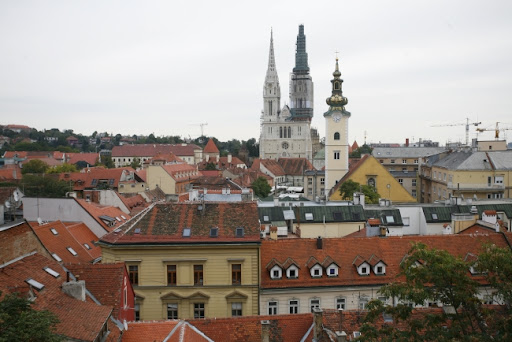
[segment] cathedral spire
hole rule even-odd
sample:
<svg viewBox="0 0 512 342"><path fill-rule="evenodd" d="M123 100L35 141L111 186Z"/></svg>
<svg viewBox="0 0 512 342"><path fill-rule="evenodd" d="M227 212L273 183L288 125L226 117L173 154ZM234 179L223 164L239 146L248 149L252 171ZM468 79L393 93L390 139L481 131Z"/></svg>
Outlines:
<svg viewBox="0 0 512 342"><path fill-rule="evenodd" d="M297 37L296 50L295 62L295 66L292 71L297 74L300 73L308 74L309 72L308 59L308 55L306 51L306 37L304 34L304 25L299 25L299 33Z"/></svg>
<svg viewBox="0 0 512 342"><path fill-rule="evenodd" d="M266 82L279 82L277 73L276 68L274 52L273 39L273 31L271 28L271 35L269 53L268 66L266 76Z"/></svg>

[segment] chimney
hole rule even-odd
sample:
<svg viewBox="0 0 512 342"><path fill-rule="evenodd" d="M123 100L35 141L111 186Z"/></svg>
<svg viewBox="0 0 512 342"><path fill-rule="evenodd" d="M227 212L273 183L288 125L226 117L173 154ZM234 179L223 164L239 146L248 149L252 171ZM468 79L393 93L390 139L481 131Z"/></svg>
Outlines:
<svg viewBox="0 0 512 342"><path fill-rule="evenodd" d="M271 226L270 229L270 236L271 240L277 240L278 236L278 230L277 226Z"/></svg>
<svg viewBox="0 0 512 342"><path fill-rule="evenodd" d="M313 340L318 342L320 338L323 330L323 311L319 308L315 308L313 309L314 331L314 335Z"/></svg>
<svg viewBox="0 0 512 342"><path fill-rule="evenodd" d="M64 282L62 285L62 291L66 294L76 299L83 301L85 301L85 281L81 280L82 281L74 281Z"/></svg>
<svg viewBox="0 0 512 342"><path fill-rule="evenodd" d="M335 332L336 336L336 341L339 342L346 342L347 340L347 333L346 335L345 331L337 331Z"/></svg>
<svg viewBox="0 0 512 342"><path fill-rule="evenodd" d="M209 158L210 158L209 154L206 154L206 162L209 162Z"/></svg>
<svg viewBox="0 0 512 342"><path fill-rule="evenodd" d="M264 342L270 342L270 321L268 320L262 320L261 323L261 341Z"/></svg>
<svg viewBox="0 0 512 342"><path fill-rule="evenodd" d="M227 160L228 164L232 163L232 155L230 154L227 155Z"/></svg>
<svg viewBox="0 0 512 342"><path fill-rule="evenodd" d="M317 249L321 249L323 248L323 244L322 237L320 236L318 236L317 241Z"/></svg>
<svg viewBox="0 0 512 342"><path fill-rule="evenodd" d="M409 147L409 138L406 138L405 147Z"/></svg>

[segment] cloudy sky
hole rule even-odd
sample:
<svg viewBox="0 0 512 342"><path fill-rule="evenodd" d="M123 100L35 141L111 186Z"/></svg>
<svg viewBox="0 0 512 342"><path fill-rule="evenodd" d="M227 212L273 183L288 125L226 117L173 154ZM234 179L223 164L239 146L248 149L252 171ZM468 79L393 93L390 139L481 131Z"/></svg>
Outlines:
<svg viewBox="0 0 512 342"><path fill-rule="evenodd" d="M305 24L310 69L315 87L315 115L312 124L323 134L325 125L322 114L328 109L325 100L330 94L330 83L335 61L335 50L339 52L345 95L350 100L346 108L352 113L349 130L350 140L373 142L404 142L407 137L411 140L465 141L465 126L430 127L435 125L482 121L481 128L493 128L497 121L504 127L512 127L512 4L511 0L475 1L418 0L292 1L128 1L39 1L0 1L0 124L24 124L39 129L60 128L90 135L94 130L131 135L136 134L175 135L197 137L201 132L200 124L205 122L204 133L222 140L258 138L263 84L267 66L270 32L273 28L276 62L281 84L282 106L287 102L289 74L294 64L295 44L299 24ZM492 139L493 131L480 134L480 139ZM470 138L476 137L475 127L471 125Z"/></svg>

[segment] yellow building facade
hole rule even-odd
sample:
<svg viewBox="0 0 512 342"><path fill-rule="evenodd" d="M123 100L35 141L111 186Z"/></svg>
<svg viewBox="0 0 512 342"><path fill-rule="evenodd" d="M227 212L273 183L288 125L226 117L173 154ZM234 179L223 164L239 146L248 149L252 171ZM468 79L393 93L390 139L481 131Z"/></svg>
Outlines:
<svg viewBox="0 0 512 342"><path fill-rule="evenodd" d="M329 199L332 201L338 201L342 200L339 188L341 184L349 179L362 185L370 185L375 187L377 192L381 198L385 198L395 202L416 202L416 199L401 185L397 179L393 177L381 163L374 157L370 155L364 155L358 163L354 165L348 173L343 177L335 188Z"/></svg>
<svg viewBox="0 0 512 342"><path fill-rule="evenodd" d="M143 320L180 319L258 315L259 269L259 253L260 245L258 215L256 204L252 203L213 203L194 204L172 203L158 204L146 212L132 228L127 227L118 232L106 235L100 241L103 262L125 262L135 292L138 317Z"/></svg>

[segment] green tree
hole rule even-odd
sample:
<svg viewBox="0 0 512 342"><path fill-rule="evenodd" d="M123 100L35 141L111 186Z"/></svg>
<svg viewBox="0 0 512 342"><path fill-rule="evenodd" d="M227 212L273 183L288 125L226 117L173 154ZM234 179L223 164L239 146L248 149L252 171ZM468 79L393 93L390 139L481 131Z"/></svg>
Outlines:
<svg viewBox="0 0 512 342"><path fill-rule="evenodd" d="M43 174L47 171L49 167L47 163L38 159L34 159L24 164L21 171L23 175L28 174Z"/></svg>
<svg viewBox="0 0 512 342"><path fill-rule="evenodd" d="M54 314L48 311L37 311L31 308L31 302L14 294L7 294L0 302L0 341L3 342L38 342L42 341L47 342L54 342L61 341L64 339L55 333L58 319ZM0 291L0 298L2 294Z"/></svg>
<svg viewBox="0 0 512 342"><path fill-rule="evenodd" d="M365 196L365 202L369 204L376 204L379 202L380 196L374 187L367 185L362 185L361 187L361 191Z"/></svg>
<svg viewBox="0 0 512 342"><path fill-rule="evenodd" d="M58 198L65 197L67 192L73 191L71 185L67 182L56 179L50 175L46 175L41 176L30 174L25 174L22 179L21 184L23 189L26 196L33 197L49 197Z"/></svg>
<svg viewBox="0 0 512 342"><path fill-rule="evenodd" d="M112 156L106 155L101 155L100 158L100 164L106 167L107 168L114 168L115 166L113 161L111 157Z"/></svg>
<svg viewBox="0 0 512 342"><path fill-rule="evenodd" d="M135 157L131 163L130 165L133 169L137 169L137 168L141 167L141 163L139 158Z"/></svg>
<svg viewBox="0 0 512 342"><path fill-rule="evenodd" d="M352 158L359 158L364 154L371 154L373 149L368 145L364 144L364 145L359 147L355 150L350 153L349 157Z"/></svg>
<svg viewBox="0 0 512 342"><path fill-rule="evenodd" d="M216 165L212 162L208 162L205 166L205 170L217 170Z"/></svg>
<svg viewBox="0 0 512 342"><path fill-rule="evenodd" d="M46 173L49 174L57 174L66 172L67 173L72 172L76 172L78 171L77 167L73 164L63 163L63 164L56 166L52 168L47 169Z"/></svg>
<svg viewBox="0 0 512 342"><path fill-rule="evenodd" d="M346 181L342 183L339 189L341 197L344 200L349 200L353 199L353 194L356 192L360 192L360 184L349 179L349 180Z"/></svg>
<svg viewBox="0 0 512 342"><path fill-rule="evenodd" d="M271 190L271 187L268 182L265 178L260 176L252 183L251 187L253 190L256 196L263 198L268 196Z"/></svg>
<svg viewBox="0 0 512 342"><path fill-rule="evenodd" d="M399 303L395 306L386 306L378 300L371 301L368 305L368 313L360 330L362 334L359 341L477 341L504 340L510 340L510 325L506 327L496 325L497 318L504 316L500 310L489 310L484 308L478 296L480 283L469 275L469 266L475 266L475 262L467 262L443 250L429 249L426 245L419 243L413 246L400 266L400 272L399 277L404 277L404 281L398 281L382 287L378 292L383 296L396 299ZM413 305L425 305L426 302L435 303L441 303L450 309L434 313L427 311L419 311L413 316ZM379 325L375 323L383 313L393 318L393 324ZM496 255L487 257L485 252L479 255L478 264L486 265L485 260L497 260ZM509 260L503 259L509 270L512 263L510 249L504 255L508 254ZM510 314L504 320L510 324ZM512 278L502 279L509 284Z"/></svg>

